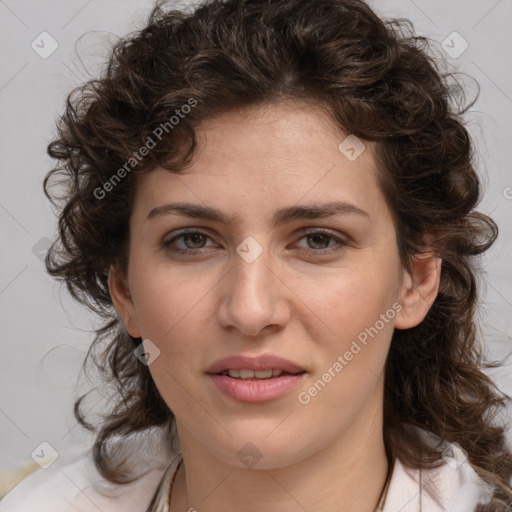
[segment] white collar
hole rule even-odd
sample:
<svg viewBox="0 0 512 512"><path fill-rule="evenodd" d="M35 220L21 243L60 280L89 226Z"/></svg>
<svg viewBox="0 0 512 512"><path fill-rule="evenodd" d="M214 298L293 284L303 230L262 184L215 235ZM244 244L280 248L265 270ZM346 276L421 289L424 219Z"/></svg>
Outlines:
<svg viewBox="0 0 512 512"><path fill-rule="evenodd" d="M445 462L436 468L428 469L412 469L405 466L400 460L396 459L384 507L383 512L473 512L479 503L488 503L492 495L492 491L488 485L483 482L470 465L467 460L456 467L452 467Z"/></svg>

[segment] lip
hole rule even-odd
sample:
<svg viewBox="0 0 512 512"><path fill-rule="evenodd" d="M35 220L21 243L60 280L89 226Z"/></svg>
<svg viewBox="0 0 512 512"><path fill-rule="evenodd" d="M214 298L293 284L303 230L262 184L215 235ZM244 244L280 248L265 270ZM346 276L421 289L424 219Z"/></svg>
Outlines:
<svg viewBox="0 0 512 512"><path fill-rule="evenodd" d="M208 367L206 373L217 389L227 397L237 401L254 403L270 401L283 396L300 383L306 374L306 370L295 363L278 356L266 354L256 357L237 355L228 357L218 360ZM243 380L219 374L228 370L240 370L247 369L255 371L274 369L279 369L287 373L274 377L266 379Z"/></svg>
<svg viewBox="0 0 512 512"><path fill-rule="evenodd" d="M280 369L288 373L295 373L304 372L305 369L290 361L279 356L266 354L256 357L252 357L240 355L231 356L218 360L208 367L205 373L212 374L218 374L224 371L231 370L249 369L255 371L273 369Z"/></svg>
<svg viewBox="0 0 512 512"><path fill-rule="evenodd" d="M237 401L254 403L270 401L281 397L290 391L303 380L305 373L301 373L296 375L284 374L280 376L267 379L255 380L243 380L217 374L208 374L208 376L219 391L229 398Z"/></svg>

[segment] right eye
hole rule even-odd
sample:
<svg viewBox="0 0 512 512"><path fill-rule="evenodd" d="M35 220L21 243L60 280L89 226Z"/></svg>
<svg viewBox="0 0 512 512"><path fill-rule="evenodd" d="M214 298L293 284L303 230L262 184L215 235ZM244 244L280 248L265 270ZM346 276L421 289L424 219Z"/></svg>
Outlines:
<svg viewBox="0 0 512 512"><path fill-rule="evenodd" d="M205 233L194 229L181 232L169 240L163 242L162 245L165 249L174 252L186 253L197 252L203 252L199 249L205 248L204 243L207 239L212 239ZM186 245L183 247L173 247L179 239Z"/></svg>

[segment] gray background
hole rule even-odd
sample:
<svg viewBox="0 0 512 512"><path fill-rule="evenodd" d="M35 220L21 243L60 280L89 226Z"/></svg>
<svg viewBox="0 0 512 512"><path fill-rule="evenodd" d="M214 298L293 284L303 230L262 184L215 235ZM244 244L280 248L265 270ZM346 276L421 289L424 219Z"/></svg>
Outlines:
<svg viewBox="0 0 512 512"><path fill-rule="evenodd" d="M89 343L95 320L90 313L69 298L66 290L45 274L42 261L48 238L54 238L55 217L42 192L42 180L50 165L45 153L47 144L54 134L54 120L62 111L67 92L97 72L104 56L103 42L140 27L151 6L151 2L140 0L74 0L70 1L0 0L0 111L2 115L0 142L1 151L0 222L0 325L2 340L0 364L0 468L15 468L42 442L47 441L58 451L89 439L76 424L72 414L72 404L79 391L88 387L86 382L77 387L77 374ZM411 18L418 31L441 43L446 39L453 52L461 51L463 42L457 35L446 38L455 31L467 42L468 48L458 57L447 57L450 64L474 77L481 85L481 96L466 119L478 149L478 166L483 178L485 194L480 210L493 216L501 230L499 240L483 260L484 269L481 321L488 349L492 358L501 356L511 349L512 322L512 173L510 168L512 115L512 42L511 38L512 2L505 0L379 0L370 3L381 15ZM30 45L43 32L48 32L57 41L58 49L44 60ZM490 372L504 392L512 394L511 365ZM469 80L470 91L475 89Z"/></svg>

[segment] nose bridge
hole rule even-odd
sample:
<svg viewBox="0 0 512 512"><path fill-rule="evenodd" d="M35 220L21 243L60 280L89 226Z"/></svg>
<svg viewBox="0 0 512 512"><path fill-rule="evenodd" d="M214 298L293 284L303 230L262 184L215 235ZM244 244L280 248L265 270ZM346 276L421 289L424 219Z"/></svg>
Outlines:
<svg viewBox="0 0 512 512"><path fill-rule="evenodd" d="M288 317L285 301L280 295L283 291L280 281L273 273L273 256L267 245L263 247L263 242L257 242L249 237L237 247L237 253L234 259L234 267L228 279L228 286L223 298L220 310L220 321L225 326L235 326L241 333L249 335L256 335L268 325L282 324Z"/></svg>
<svg viewBox="0 0 512 512"><path fill-rule="evenodd" d="M270 269L272 266L272 257L268 248L261 250L260 254L254 255L255 249L251 247L247 250L247 243L244 248L242 243L237 250L237 256L234 262L234 292L250 296L255 295L252 299L257 299L261 291L270 291L271 283L274 277ZM244 254L244 250L248 252Z"/></svg>

